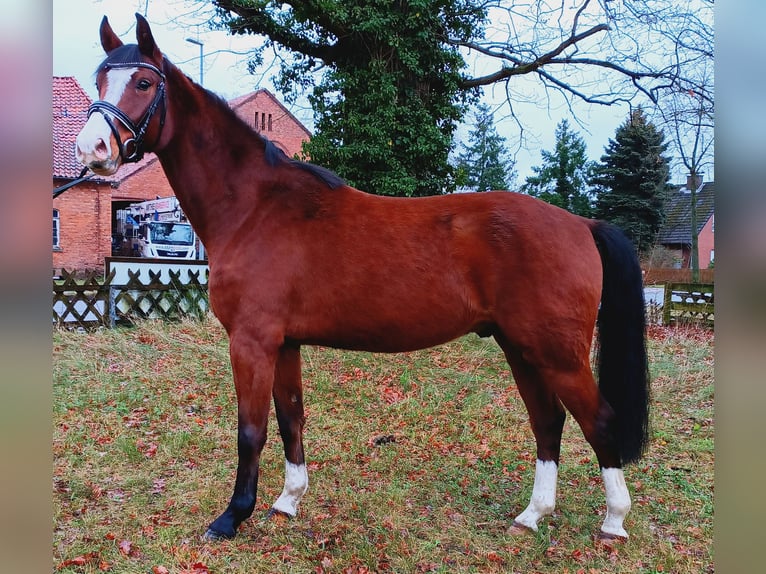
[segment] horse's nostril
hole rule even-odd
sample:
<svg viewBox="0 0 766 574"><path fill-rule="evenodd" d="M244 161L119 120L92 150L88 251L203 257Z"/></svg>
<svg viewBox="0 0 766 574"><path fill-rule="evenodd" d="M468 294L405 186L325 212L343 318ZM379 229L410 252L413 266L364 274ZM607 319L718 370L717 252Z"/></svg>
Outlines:
<svg viewBox="0 0 766 574"><path fill-rule="evenodd" d="M103 139L99 139L95 147L95 153L98 157L102 158L106 158L108 155L108 148L106 144Z"/></svg>

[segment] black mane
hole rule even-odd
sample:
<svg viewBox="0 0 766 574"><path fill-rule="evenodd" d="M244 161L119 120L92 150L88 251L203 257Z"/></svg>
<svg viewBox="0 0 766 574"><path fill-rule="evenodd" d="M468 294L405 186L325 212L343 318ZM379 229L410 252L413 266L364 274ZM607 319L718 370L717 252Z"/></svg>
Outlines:
<svg viewBox="0 0 766 574"><path fill-rule="evenodd" d="M321 180L332 189L345 185L345 181L340 177L329 169L313 164L290 158L277 146L273 142L267 138L258 134L264 142L265 146L264 151L264 156L266 161L270 166L275 167L280 164L286 164L303 170L308 172Z"/></svg>

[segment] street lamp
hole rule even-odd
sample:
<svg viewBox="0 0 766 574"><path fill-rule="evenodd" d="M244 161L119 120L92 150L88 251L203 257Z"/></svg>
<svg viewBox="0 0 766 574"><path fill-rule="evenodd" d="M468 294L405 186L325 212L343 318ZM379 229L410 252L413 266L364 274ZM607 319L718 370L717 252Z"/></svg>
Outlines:
<svg viewBox="0 0 766 574"><path fill-rule="evenodd" d="M201 86L204 86L203 67L203 49L204 43L198 40L191 38L186 38L186 41L199 46L200 56L199 55L200 63L200 75L199 73L200 82L199 82Z"/></svg>
<svg viewBox="0 0 766 574"><path fill-rule="evenodd" d="M198 40L191 38L186 38L186 41L199 46L199 65L200 69L199 76L199 84L204 87L203 62L203 49L204 43ZM197 255L198 259L205 259L205 248L201 240L199 240L199 249Z"/></svg>

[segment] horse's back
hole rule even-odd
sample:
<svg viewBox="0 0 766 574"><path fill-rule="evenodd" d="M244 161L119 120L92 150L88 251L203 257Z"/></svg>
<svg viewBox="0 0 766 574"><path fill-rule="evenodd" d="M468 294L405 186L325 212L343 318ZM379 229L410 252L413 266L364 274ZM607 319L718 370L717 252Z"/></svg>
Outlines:
<svg viewBox="0 0 766 574"><path fill-rule="evenodd" d="M578 322L585 326L595 320L600 284L600 263L586 220L527 196L509 192L497 192L416 198L379 197L343 187L313 196L311 209L298 209L295 199L290 199L291 210L270 210L256 241L241 241L254 247L230 254L233 262L240 257L248 260L234 267L247 278L233 298L249 317L256 309L274 321L284 321L285 338L299 342L378 351L405 351L445 342L470 331L491 334L499 327L523 339L541 323L556 331L556 324Z"/></svg>

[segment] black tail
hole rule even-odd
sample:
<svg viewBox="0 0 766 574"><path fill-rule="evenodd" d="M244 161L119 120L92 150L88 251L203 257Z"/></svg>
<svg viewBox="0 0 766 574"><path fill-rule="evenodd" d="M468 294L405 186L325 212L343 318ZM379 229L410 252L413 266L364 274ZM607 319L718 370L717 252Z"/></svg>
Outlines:
<svg viewBox="0 0 766 574"><path fill-rule="evenodd" d="M601 304L598 319L598 382L601 393L615 412L615 428L620 457L623 464L638 461L647 447L648 439L649 395L649 380L645 328L645 313L642 274L634 246L621 230L604 222L594 222L591 230L602 259L603 271L603 282Z"/></svg>

